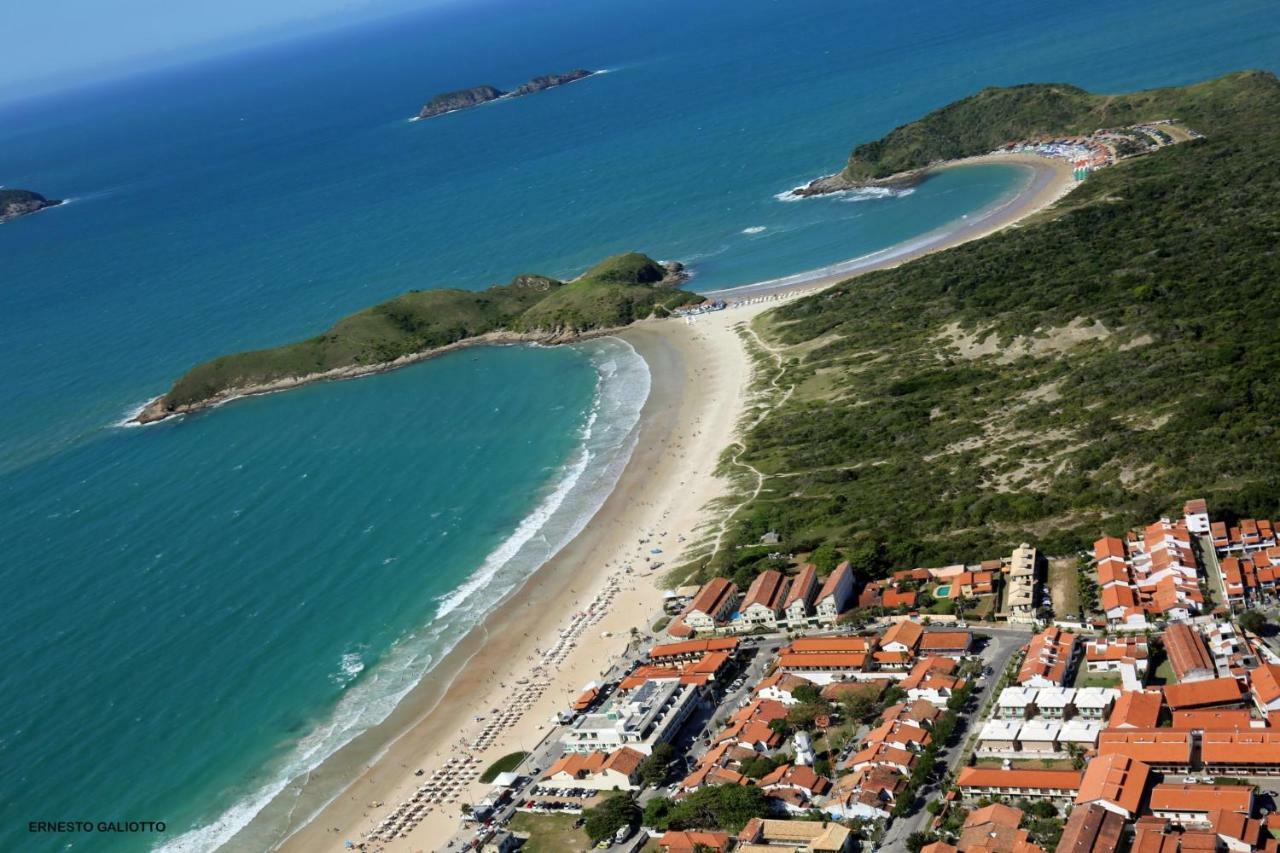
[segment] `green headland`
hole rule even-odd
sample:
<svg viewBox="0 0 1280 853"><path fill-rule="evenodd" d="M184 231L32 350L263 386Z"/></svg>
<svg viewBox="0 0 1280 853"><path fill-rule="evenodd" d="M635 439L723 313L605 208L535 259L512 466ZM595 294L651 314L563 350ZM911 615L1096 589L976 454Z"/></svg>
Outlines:
<svg viewBox="0 0 1280 853"><path fill-rule="evenodd" d="M608 258L572 281L564 282L546 276L527 274L483 291L441 289L410 292L338 320L328 331L306 340L274 348L222 356L199 365L178 379L168 393L153 401L136 417L142 424L206 407L239 396L281 389L317 379L345 378L404 364L455 346L483 341L514 340L564 343L615 329L654 315L663 316L673 308L700 301L700 297L678 288L684 277L678 265L665 266L640 253L629 253Z"/></svg>

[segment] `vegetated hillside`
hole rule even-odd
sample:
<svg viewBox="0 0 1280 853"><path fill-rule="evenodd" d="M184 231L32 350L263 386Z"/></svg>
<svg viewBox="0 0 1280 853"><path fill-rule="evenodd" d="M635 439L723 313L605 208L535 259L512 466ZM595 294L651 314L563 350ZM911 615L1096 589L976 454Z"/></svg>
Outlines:
<svg viewBox="0 0 1280 853"><path fill-rule="evenodd" d="M1180 508L1186 498L1206 497L1213 511L1273 518L1280 510L1280 299L1280 83L1270 74L1250 72L1189 90L1204 93L1197 125L1207 136L1094 174L1070 196L1056 216L885 271L872 273L761 316L758 329L786 358L780 386L796 386L792 398L748 432L743 460L768 474L762 494L737 515L728 547L700 572L733 572L770 550L753 547L767 530L780 530L786 550L832 540L865 572L994 556L1027 539L1056 554Z"/></svg>
<svg viewBox="0 0 1280 853"><path fill-rule="evenodd" d="M670 306L698 300L696 296L673 287L663 266L643 255L632 253L609 258L569 284L539 275L520 275L510 283L478 292L449 289L409 292L340 320L326 332L311 339L279 347L224 356L199 365L180 378L162 401L169 411L200 403L228 390L347 368L375 366L500 330L571 337L592 330L624 325Z"/></svg>
<svg viewBox="0 0 1280 853"><path fill-rule="evenodd" d="M1253 84L1235 74L1187 87L1155 89L1120 95L1092 94L1080 88L1063 84L1028 84L1010 87L992 87L932 112L917 121L896 128L880 139L856 147L843 173L851 181L873 180L924 167L939 161L987 153L1008 143L1040 137L1087 134L1099 129L1118 127L1165 118L1177 118L1192 126L1212 125L1243 104L1236 101L1247 98Z"/></svg>

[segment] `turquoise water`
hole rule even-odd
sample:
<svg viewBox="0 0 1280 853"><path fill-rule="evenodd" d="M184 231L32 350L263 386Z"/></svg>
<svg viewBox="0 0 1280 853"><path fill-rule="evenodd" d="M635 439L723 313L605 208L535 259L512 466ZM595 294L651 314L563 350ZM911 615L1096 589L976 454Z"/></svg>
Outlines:
<svg viewBox="0 0 1280 853"><path fill-rule="evenodd" d="M114 425L189 365L216 354L313 334L343 314L409 288L487 285L527 270L570 276L609 252L634 249L691 263L704 290L782 276L905 242L1006 196L1020 176L1002 167L950 172L905 194L782 202L779 194L842 163L851 146L984 85L1055 79L1107 90L1182 83L1242 67L1276 68L1280 13L1271 2L1109 4L1081 10L1048 2L920 2L479 2L91 90L0 107L0 182L73 199L69 205L0 227L0 594L5 663L0 666L0 849L146 849L156 838L28 835L27 820L165 820L183 849L208 849L248 817L280 783L380 717L467 624L518 583L598 506L626 456L649 380L643 364L617 341L570 349L501 348L460 353L386 375L238 402L202 416L139 430ZM485 82L501 86L581 64L611 72L552 92L420 123L406 121L433 92Z"/></svg>

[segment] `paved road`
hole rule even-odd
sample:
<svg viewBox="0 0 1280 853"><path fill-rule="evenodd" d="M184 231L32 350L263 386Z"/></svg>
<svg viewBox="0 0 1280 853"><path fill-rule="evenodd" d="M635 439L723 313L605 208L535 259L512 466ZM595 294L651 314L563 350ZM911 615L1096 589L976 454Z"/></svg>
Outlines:
<svg viewBox="0 0 1280 853"><path fill-rule="evenodd" d="M991 636L981 655L985 665L991 668L992 675L984 679L980 688L973 695L968 706L959 716L957 721L954 746L940 749L937 754L939 770L935 770L935 778L940 778L945 771L954 771L967 753L966 744L970 730L970 724L988 700L1014 654L1027 642L1031 635L1031 629L997 628L974 624L973 631ZM903 850L908 836L917 831L924 831L933 816L922 806L940 792L935 781L922 786L917 796L920 807L917 812L893 821L880 845L881 850Z"/></svg>

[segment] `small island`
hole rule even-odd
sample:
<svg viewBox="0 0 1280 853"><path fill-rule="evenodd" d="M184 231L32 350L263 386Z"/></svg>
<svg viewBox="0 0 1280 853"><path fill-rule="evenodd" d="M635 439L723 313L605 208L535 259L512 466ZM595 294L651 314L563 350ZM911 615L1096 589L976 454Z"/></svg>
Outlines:
<svg viewBox="0 0 1280 853"><path fill-rule="evenodd" d="M420 111L416 119L425 119L478 106L495 100L520 97L570 83L593 75L600 72L583 69L576 69L568 72L544 75L536 77L521 85L512 91L507 92L490 85L477 86L436 95Z"/></svg>
<svg viewBox="0 0 1280 853"><path fill-rule="evenodd" d="M17 189L0 189L0 224L22 216L37 212L43 209L63 204L63 200L51 199L32 191Z"/></svg>
<svg viewBox="0 0 1280 853"><path fill-rule="evenodd" d="M166 394L152 401L132 419L144 424L211 407L236 398L291 388L314 381L350 378L403 366L461 346L522 341L549 344L570 343L601 335L652 316L666 316L675 308L700 302L702 298L679 287L688 277L679 263L662 264L638 252L608 258L567 283L537 274L518 275L509 283L478 291L439 289L409 292L342 319L324 333L307 340L269 349L228 355L200 364L178 379Z"/></svg>

